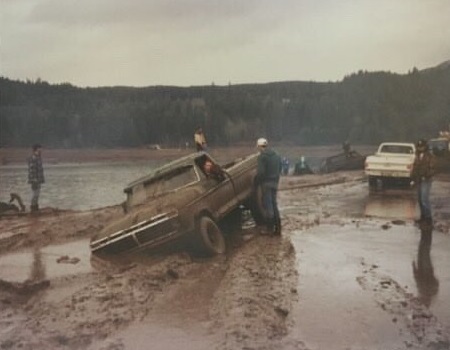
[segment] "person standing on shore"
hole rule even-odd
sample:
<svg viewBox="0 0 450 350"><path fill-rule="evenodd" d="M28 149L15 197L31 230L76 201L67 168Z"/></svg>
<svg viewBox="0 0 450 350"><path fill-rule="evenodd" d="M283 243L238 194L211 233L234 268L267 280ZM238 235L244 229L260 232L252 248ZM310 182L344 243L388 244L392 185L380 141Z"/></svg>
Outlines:
<svg viewBox="0 0 450 350"><path fill-rule="evenodd" d="M196 148L196 149L198 152L203 151L207 151L207 144L205 136L201 127L198 127L195 132L194 136L194 140Z"/></svg>
<svg viewBox="0 0 450 350"><path fill-rule="evenodd" d="M28 159L28 183L31 184L32 193L31 204L30 208L31 212L35 212L39 210L39 205L38 203L40 194L41 186L45 181L41 155L42 147L39 143L32 146L32 155Z"/></svg>
<svg viewBox="0 0 450 350"><path fill-rule="evenodd" d="M350 144L348 140L345 140L347 141L343 142L342 146L344 153L346 157L347 158L351 157L350 156L351 147Z"/></svg>
<svg viewBox="0 0 450 350"><path fill-rule="evenodd" d="M416 153L411 176L412 180L410 185L417 185L417 192L421 215L418 222L432 224L432 216L430 200L430 195L432 180L435 172L434 163L434 156L430 153L427 142L426 140L420 139L416 145Z"/></svg>
<svg viewBox="0 0 450 350"><path fill-rule="evenodd" d="M264 138L257 139L257 146L260 153L257 160L257 182L262 186L263 204L266 214L266 228L261 231L261 234L268 234L281 235L281 220L277 203L277 193L280 176L282 165L281 158L275 151L268 147L268 141Z"/></svg>

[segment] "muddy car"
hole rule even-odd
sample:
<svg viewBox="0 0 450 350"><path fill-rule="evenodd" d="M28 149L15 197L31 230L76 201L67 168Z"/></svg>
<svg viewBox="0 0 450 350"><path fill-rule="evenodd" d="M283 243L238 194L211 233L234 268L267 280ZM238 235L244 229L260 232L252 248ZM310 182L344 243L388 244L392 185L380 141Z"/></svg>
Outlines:
<svg viewBox="0 0 450 350"><path fill-rule="evenodd" d="M366 157L362 155L355 151L350 151L347 153L341 153L324 159L320 166L320 173L328 173L343 170L353 170L364 169L364 164Z"/></svg>
<svg viewBox="0 0 450 350"><path fill-rule="evenodd" d="M224 237L219 224L225 219L233 216L244 206L250 209L258 217L258 192L255 183L257 168L257 154L238 159L222 167L206 153L195 153L172 162L158 169L154 172L129 184L124 190L127 196L124 206L124 216L103 229L90 243L91 251L96 254L118 254L159 247L170 242L183 240L195 252L204 255L212 255L224 253L226 248ZM206 162L213 163L213 172L207 173L205 168Z"/></svg>

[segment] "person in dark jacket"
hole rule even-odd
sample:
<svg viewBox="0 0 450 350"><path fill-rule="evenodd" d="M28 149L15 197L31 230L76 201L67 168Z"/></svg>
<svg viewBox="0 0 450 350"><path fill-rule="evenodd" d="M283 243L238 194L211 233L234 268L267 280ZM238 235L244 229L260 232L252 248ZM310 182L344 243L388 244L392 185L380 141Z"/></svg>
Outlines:
<svg viewBox="0 0 450 350"><path fill-rule="evenodd" d="M41 186L45 181L41 155L42 147L39 143L32 146L32 154L28 160L28 183L31 184L32 195L30 210L34 212L40 209L38 203L41 187Z"/></svg>
<svg viewBox="0 0 450 350"><path fill-rule="evenodd" d="M266 214L266 228L261 231L262 234L270 234L281 235L281 221L277 203L277 192L282 165L281 158L275 151L268 147L268 141L264 138L257 139L257 146L260 153L257 160L257 182L262 186L263 200L263 204Z"/></svg>
<svg viewBox="0 0 450 350"><path fill-rule="evenodd" d="M421 215L419 222L432 223L432 217L430 199L429 200L430 195L432 180L435 172L434 157L430 152L426 140L421 139L416 143L416 153L411 176L412 180L411 185L417 185L418 204L419 203Z"/></svg>

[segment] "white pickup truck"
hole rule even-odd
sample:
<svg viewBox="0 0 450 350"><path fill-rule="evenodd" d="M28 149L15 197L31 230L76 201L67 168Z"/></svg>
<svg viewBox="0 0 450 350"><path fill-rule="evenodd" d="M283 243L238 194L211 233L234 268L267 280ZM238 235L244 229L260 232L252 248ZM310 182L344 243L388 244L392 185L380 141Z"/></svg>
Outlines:
<svg viewBox="0 0 450 350"><path fill-rule="evenodd" d="M366 158L365 165L365 173L368 177L369 187L376 187L378 183L384 184L388 181L398 180L397 181L409 182L411 178L411 173L415 155L415 145L412 143L395 143L388 142L380 144L380 145L375 155L369 156Z"/></svg>

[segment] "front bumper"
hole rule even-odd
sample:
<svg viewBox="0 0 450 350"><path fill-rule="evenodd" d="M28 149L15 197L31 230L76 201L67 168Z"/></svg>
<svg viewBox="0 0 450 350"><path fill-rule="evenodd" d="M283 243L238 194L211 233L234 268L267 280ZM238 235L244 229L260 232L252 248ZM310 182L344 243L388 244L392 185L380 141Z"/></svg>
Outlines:
<svg viewBox="0 0 450 350"><path fill-rule="evenodd" d="M126 229L118 231L105 237L91 241L90 246L92 253L99 254L116 254L129 253L134 251L159 245L171 240L178 236L179 230L178 213L175 211L173 212L157 215L147 220L142 221Z"/></svg>
<svg viewBox="0 0 450 350"><path fill-rule="evenodd" d="M382 170L365 170L365 175L370 176L382 177L401 178L410 178L412 172L408 171Z"/></svg>

